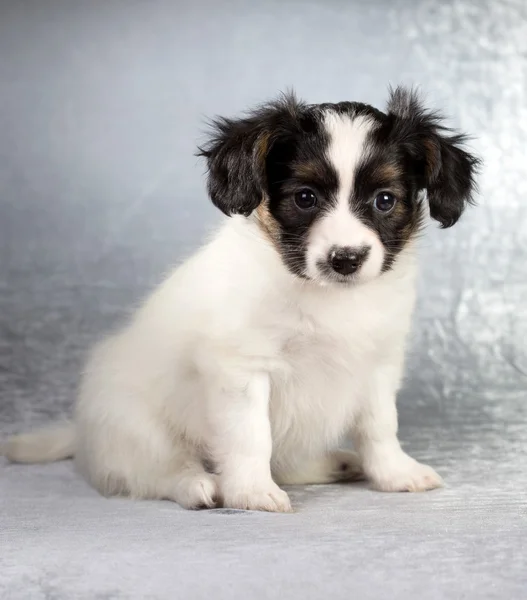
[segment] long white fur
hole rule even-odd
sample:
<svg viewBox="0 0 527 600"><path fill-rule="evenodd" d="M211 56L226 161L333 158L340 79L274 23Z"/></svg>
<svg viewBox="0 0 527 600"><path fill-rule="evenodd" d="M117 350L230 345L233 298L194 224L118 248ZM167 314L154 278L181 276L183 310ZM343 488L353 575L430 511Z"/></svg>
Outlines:
<svg viewBox="0 0 527 600"><path fill-rule="evenodd" d="M342 236L363 236L366 243L377 244L362 269L365 275L355 285L344 287L297 279L288 272L270 241L252 218L235 217L226 221L212 241L175 271L150 297L126 327L94 349L83 378L74 424L55 436L45 432L10 440L3 450L10 460L26 462L61 459L73 453L80 470L101 493L172 499L186 507L211 506L219 498L226 507L282 511L292 510L289 499L278 483L321 483L359 476L362 470L376 488L387 491L432 489L442 483L437 473L406 455L398 443L395 398L402 377L405 343L414 302L415 256L411 245L401 253L390 271L380 275L383 247L351 214L345 214L343 200L337 206L340 217L329 215L320 228L312 230L308 251L317 254L329 243L340 243ZM328 153L340 176L342 199L349 193L356 163L362 151L368 122L353 123L337 116L327 126L333 142ZM357 454L337 449L344 439L352 435ZM207 472L203 465L208 459L215 465L214 473ZM55 450L63 444L63 455Z"/></svg>

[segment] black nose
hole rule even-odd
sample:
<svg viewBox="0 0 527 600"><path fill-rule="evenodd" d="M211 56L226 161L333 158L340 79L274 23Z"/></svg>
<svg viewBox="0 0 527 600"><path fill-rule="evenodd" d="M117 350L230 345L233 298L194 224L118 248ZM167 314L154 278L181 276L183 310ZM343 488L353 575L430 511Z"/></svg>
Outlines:
<svg viewBox="0 0 527 600"><path fill-rule="evenodd" d="M369 248L360 248L343 247L334 249L330 253L330 263L333 270L342 275L350 275L356 272L362 265L365 261L369 253Z"/></svg>

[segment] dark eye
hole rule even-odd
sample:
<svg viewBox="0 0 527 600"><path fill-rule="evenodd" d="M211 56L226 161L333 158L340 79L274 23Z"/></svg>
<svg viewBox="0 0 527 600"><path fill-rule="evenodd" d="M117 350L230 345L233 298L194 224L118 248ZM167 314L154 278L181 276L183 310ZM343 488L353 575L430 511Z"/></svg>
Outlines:
<svg viewBox="0 0 527 600"><path fill-rule="evenodd" d="M317 198L315 194L312 190L308 189L303 189L295 193L294 200L297 207L303 210L308 210L316 206L317 202Z"/></svg>
<svg viewBox="0 0 527 600"><path fill-rule="evenodd" d="M379 212L384 213L389 213L394 207L397 201L395 197L392 193L388 192L380 192L375 198L373 204L374 208Z"/></svg>

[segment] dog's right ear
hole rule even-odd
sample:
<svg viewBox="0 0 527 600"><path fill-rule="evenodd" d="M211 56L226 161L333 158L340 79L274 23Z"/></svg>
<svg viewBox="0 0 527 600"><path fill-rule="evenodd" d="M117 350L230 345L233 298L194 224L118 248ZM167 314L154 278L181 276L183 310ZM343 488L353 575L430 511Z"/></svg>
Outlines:
<svg viewBox="0 0 527 600"><path fill-rule="evenodd" d="M267 192L266 169L266 159L272 147L277 140L291 134L297 129L302 106L291 92L275 102L263 106L249 113L247 117L238 119L218 118L212 121L212 133L208 142L198 150L198 155L207 158L208 174L208 191L214 205L227 215L241 214L248 217L258 206Z"/></svg>

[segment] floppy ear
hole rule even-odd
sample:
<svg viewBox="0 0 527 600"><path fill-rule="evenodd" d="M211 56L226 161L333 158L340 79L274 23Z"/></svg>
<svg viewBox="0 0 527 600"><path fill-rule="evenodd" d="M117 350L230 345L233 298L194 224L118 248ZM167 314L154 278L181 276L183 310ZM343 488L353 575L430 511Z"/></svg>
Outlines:
<svg viewBox="0 0 527 600"><path fill-rule="evenodd" d="M199 148L198 155L206 157L208 168L208 191L214 205L227 215L240 214L247 216L259 205L267 191L266 170L266 159L274 143L280 138L292 132L297 126L297 122L302 106L291 92L276 101L263 106L249 113L247 117L238 119L218 118L212 121L212 133L207 144Z"/></svg>
<svg viewBox="0 0 527 600"><path fill-rule="evenodd" d="M438 113L426 110L422 105L417 92L399 87L391 91L388 106L388 114L392 122L391 137L403 146L415 162L418 186L426 189L432 218L440 222L443 228L450 227L458 221L467 204L473 203L473 195L476 190L475 176L481 161L462 147L468 139L465 135L454 132L443 124L444 118Z"/></svg>

